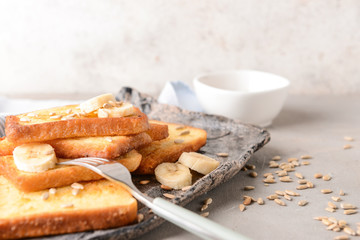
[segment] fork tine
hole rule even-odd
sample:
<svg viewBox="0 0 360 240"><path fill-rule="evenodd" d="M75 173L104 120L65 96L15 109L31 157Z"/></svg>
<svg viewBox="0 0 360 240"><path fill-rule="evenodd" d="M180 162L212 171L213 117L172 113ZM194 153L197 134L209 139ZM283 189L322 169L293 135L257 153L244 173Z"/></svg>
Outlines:
<svg viewBox="0 0 360 240"><path fill-rule="evenodd" d="M85 163L95 166L109 162L110 162L109 160L96 158L81 158L77 159L71 161L73 162Z"/></svg>

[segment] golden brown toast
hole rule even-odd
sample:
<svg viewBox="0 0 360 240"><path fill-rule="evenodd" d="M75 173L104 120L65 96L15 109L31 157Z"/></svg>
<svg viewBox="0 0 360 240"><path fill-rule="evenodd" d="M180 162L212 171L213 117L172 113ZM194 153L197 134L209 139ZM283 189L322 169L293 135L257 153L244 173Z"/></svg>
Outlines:
<svg viewBox="0 0 360 240"><path fill-rule="evenodd" d="M61 234L91 230L114 228L130 224L134 222L137 216L137 201L126 191L119 184L105 180L83 183L84 189L79 192L75 197L72 193L72 188L68 186L66 187L58 188L55 194L49 194L48 199L42 200L49 190L27 193L19 191L9 182L4 177L0 176L0 238L5 239L24 238L48 235Z"/></svg>
<svg viewBox="0 0 360 240"><path fill-rule="evenodd" d="M86 168L78 166L69 166L59 165L52 169L50 169L44 172L35 173L20 171L16 166L12 155L0 157L0 175L2 175L20 190L26 192L37 191L49 188L69 185L75 182L83 181L98 180L103 178L103 177ZM135 150L133 150L115 160L127 167L130 172L135 171L141 163L141 155ZM70 159L59 159L59 161L65 161Z"/></svg>
<svg viewBox="0 0 360 240"><path fill-rule="evenodd" d="M164 124L168 125L169 133L169 137L163 140L153 142L149 145L136 150L142 155L142 159L139 168L134 172L137 174L154 174L154 169L160 164L164 162L176 162L180 156L183 152L187 152L198 151L206 142L207 134L205 130L188 126L181 125L172 123L168 123L160 122L153 121L153 123Z"/></svg>
<svg viewBox="0 0 360 240"><path fill-rule="evenodd" d="M115 136L93 137L72 138L66 139L56 139L44 142L51 145L54 149L57 157L64 158L96 157L111 159L121 156L121 155L139 147L149 144L153 141L157 141L168 137L168 130L167 125L151 123L150 125L150 129L145 132L133 135L125 136ZM0 141L0 156L11 155L16 147L23 143L10 142L7 138L2 138Z"/></svg>
<svg viewBox="0 0 360 240"><path fill-rule="evenodd" d="M136 114L131 116L123 117L98 118L96 111L85 115L80 112L79 105L66 105L68 106L58 107L21 114L14 116L7 116L6 119L5 133L9 141L18 143L39 142L56 139L63 138L102 136L131 135L146 131L150 128L147 116L138 109L136 107Z"/></svg>

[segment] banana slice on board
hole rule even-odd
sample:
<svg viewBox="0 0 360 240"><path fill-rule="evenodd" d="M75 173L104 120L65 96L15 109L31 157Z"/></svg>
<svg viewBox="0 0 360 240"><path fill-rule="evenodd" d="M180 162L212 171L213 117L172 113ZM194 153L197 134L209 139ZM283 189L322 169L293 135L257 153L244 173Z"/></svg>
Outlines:
<svg viewBox="0 0 360 240"><path fill-rule="evenodd" d="M188 167L178 163L162 163L155 168L155 175L157 180L162 184L170 187L174 189L180 189L186 186L190 186L192 182L192 176Z"/></svg>
<svg viewBox="0 0 360 240"><path fill-rule="evenodd" d="M13 152L14 162L18 169L23 171L30 172L42 172L55 167L57 160L54 150L52 146L48 144L36 143L32 143L28 144L24 144L19 146L15 148Z"/></svg>
<svg viewBox="0 0 360 240"><path fill-rule="evenodd" d="M209 173L215 169L219 166L220 162L207 156L194 152L183 152L178 161L180 163L186 166L195 171L205 175Z"/></svg>
<svg viewBox="0 0 360 240"><path fill-rule="evenodd" d="M116 102L116 100L114 96L110 93L106 93L108 94L103 94L90 99L80 104L80 108L81 112L88 113L90 113L94 111L99 109L99 108L103 107L103 105L110 102L110 101L115 102Z"/></svg>
<svg viewBox="0 0 360 240"><path fill-rule="evenodd" d="M101 118L116 117L120 117L129 116L135 113L135 109L132 104L128 103L124 103L119 106L120 107L102 108L98 109L98 117Z"/></svg>

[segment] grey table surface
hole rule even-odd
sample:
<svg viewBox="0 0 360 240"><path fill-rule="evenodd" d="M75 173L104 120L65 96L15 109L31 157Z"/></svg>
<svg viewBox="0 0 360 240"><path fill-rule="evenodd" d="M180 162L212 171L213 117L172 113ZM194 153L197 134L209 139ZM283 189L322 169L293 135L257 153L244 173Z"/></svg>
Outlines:
<svg viewBox="0 0 360 240"><path fill-rule="evenodd" d="M325 210L332 196L339 196L339 191L343 190L346 195L341 197L343 202L351 203L360 208L360 96L341 97L333 96L289 96L283 110L268 129L271 134L271 141L262 149L255 153L248 163L256 165L257 178L252 178L248 176L249 171L242 171L229 181L191 202L186 208L199 213L203 201L207 198L212 198L213 202L207 210L210 214L209 218L241 233L252 239L332 239L337 236L347 234L329 231L322 223L313 219L317 216L326 216L347 221L350 227L356 231L356 223L360 223L360 212L353 215L345 215L341 208L332 213ZM288 158L293 157L300 158L301 155L311 155L310 164L297 167L296 171L315 184L315 188L303 190L296 190L297 180L293 172L289 174L294 181L289 183L280 181L274 173L277 183L266 186L262 183L264 173L273 172L280 169L268 168L268 163L274 155L279 155L283 158L280 162L287 162ZM165 221L161 226L137 239L139 240L160 239L197 239L196 237ZM281 206L265 198L276 191L286 189L295 190L302 195L298 197L294 197L292 201L284 200L288 206ZM252 204L246 207L245 211L241 212L238 207L243 200L243 195L248 195L256 198L261 197L266 200L264 205ZM333 178L329 181L314 178L315 173L329 174ZM301 207L297 204L299 200L308 200L308 205ZM256 186L253 191L243 191L246 185ZM330 189L334 192L330 194L322 194L320 189ZM355 140L351 142L345 140L345 136L352 136ZM343 148L347 143L353 147L347 150ZM334 203L339 207L341 202ZM356 239L360 236L351 238Z"/></svg>

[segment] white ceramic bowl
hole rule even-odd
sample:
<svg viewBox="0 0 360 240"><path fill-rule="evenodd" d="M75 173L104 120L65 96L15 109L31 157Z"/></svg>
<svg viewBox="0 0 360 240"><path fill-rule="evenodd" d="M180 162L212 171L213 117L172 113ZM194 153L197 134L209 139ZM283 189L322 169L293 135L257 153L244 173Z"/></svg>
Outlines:
<svg viewBox="0 0 360 240"><path fill-rule="evenodd" d="M262 126L263 127L271 125L274 118L278 115L282 108L286 98L289 81L283 77L273 74L264 72L249 70L239 70L237 71L229 71L206 74L196 77L194 81L195 92L200 103L206 112L212 114L222 115L230 118L237 119L243 122Z"/></svg>

